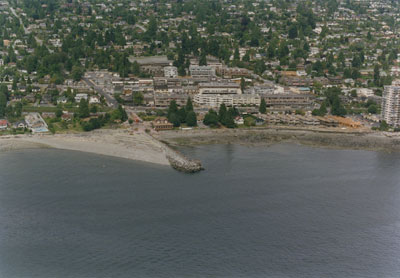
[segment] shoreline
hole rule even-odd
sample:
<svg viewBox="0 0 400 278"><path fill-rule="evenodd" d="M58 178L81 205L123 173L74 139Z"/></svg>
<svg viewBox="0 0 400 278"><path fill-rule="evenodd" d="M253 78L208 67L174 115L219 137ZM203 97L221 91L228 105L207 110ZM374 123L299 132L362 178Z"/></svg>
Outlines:
<svg viewBox="0 0 400 278"><path fill-rule="evenodd" d="M157 139L173 147L202 145L207 144L240 144L248 146L267 146L279 143L294 143L308 146L335 149L344 149L391 152L400 152L400 135L389 133L360 130L323 129L292 128L288 127L269 127L267 128L235 129L214 129L167 131L158 134Z"/></svg>
<svg viewBox="0 0 400 278"><path fill-rule="evenodd" d="M26 149L50 148L77 151L109 156L145 162L161 165L169 165L178 171L192 173L202 170L201 162L189 159L178 151L173 149L149 135L142 132L134 132L130 130L97 130L92 132L49 135L14 135L0 136L0 151L8 151Z"/></svg>
<svg viewBox="0 0 400 278"><path fill-rule="evenodd" d="M14 135L0 136L0 152L16 150L44 148L49 148L78 151L122 158L162 165L169 165L180 172L193 173L203 170L201 162L187 157L178 151L180 146L192 146L210 144L239 144L249 146L268 146L279 143L294 143L314 147L320 147L334 149L343 149L377 151L394 152L400 152L400 134L367 131L363 130L319 129L280 127L237 129L203 129L163 131L152 135L142 132L134 132L130 130L97 130L92 132L49 135Z"/></svg>

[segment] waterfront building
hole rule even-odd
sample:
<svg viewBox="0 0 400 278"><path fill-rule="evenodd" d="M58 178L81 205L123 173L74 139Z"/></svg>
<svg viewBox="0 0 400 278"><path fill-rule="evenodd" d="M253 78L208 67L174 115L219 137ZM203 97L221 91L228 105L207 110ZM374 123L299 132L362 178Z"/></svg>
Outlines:
<svg viewBox="0 0 400 278"><path fill-rule="evenodd" d="M169 130L173 129L173 124L169 122L167 118L163 117L157 117L152 123L153 128L157 131L164 130Z"/></svg>
<svg viewBox="0 0 400 278"><path fill-rule="evenodd" d="M400 81L396 81L389 86L385 86L382 99L382 113L381 111L382 120L384 120L390 125L396 127L400 126Z"/></svg>

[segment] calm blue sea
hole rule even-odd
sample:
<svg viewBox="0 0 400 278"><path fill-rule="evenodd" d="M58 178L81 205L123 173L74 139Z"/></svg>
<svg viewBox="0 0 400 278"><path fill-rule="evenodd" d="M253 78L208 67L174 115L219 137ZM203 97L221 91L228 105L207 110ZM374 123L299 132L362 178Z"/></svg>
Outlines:
<svg viewBox="0 0 400 278"><path fill-rule="evenodd" d="M294 145L275 145L271 147L247 147L235 145L211 145L182 149L187 154L202 160L206 170L197 174L182 174L167 167L90 154L57 150L29 150L0 153L0 277L12 278L35 277L183 277L250 277L309 278L342 277L379 278L400 277L400 155L377 152L321 149Z"/></svg>

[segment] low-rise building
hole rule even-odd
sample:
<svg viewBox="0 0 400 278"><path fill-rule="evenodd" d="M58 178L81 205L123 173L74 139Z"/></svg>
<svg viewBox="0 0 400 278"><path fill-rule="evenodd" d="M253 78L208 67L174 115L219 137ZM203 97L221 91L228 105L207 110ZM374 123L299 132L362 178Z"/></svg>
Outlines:
<svg viewBox="0 0 400 278"><path fill-rule="evenodd" d="M78 104L81 100L82 99L88 100L88 94L84 93L78 93L80 94L76 94L75 99L75 100Z"/></svg>
<svg viewBox="0 0 400 278"><path fill-rule="evenodd" d="M177 67L173 66L167 66L165 67L164 68L164 77L169 78L176 78L178 75L178 71Z"/></svg>
<svg viewBox="0 0 400 278"><path fill-rule="evenodd" d="M13 124L13 128L18 129L23 129L28 127L28 126L25 120L20 120L22 121L18 121L14 123Z"/></svg>
<svg viewBox="0 0 400 278"><path fill-rule="evenodd" d="M90 96L89 100L89 104L99 104L101 102L100 97L96 95L91 95L93 96Z"/></svg>
<svg viewBox="0 0 400 278"><path fill-rule="evenodd" d="M222 104L229 106L243 106L252 105L256 106L260 105L261 97L257 94L198 94L194 96L194 101L197 105L207 107L218 108Z"/></svg>
<svg viewBox="0 0 400 278"><path fill-rule="evenodd" d="M187 95L183 94L179 94L161 93L154 93L154 106L159 107L168 107L171 101L174 100L177 104L178 106L182 106L186 104L188 97Z"/></svg>
<svg viewBox="0 0 400 278"><path fill-rule="evenodd" d="M159 117L154 120L153 120L152 124L153 128L157 131L165 130L169 130L173 129L173 124L169 122L167 118L163 117Z"/></svg>
<svg viewBox="0 0 400 278"><path fill-rule="evenodd" d="M192 65L189 67L190 75L194 78L207 78L215 76L215 68L208 66L200 66Z"/></svg>
<svg viewBox="0 0 400 278"><path fill-rule="evenodd" d="M48 127L46 123L40 115L39 113L30 113L25 116L25 120L28 126L31 130L33 133L37 133L48 132Z"/></svg>
<svg viewBox="0 0 400 278"><path fill-rule="evenodd" d="M9 124L7 120L3 119L0 119L0 130L5 130L7 129Z"/></svg>
<svg viewBox="0 0 400 278"><path fill-rule="evenodd" d="M295 109L309 107L311 106L313 102L314 96L310 94L303 94L287 93L283 93L285 94L280 94L262 95L262 98L265 100L267 107L282 108L288 108Z"/></svg>

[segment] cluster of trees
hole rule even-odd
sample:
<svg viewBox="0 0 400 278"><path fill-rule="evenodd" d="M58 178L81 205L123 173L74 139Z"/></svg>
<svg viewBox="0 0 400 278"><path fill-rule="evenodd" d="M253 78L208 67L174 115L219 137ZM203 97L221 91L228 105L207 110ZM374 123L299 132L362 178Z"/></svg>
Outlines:
<svg viewBox="0 0 400 278"><path fill-rule="evenodd" d="M105 113L104 115L100 115L92 118L87 121L86 119L90 116L90 113L97 113L97 106L93 105L90 108L88 101L82 98L79 104L79 111L77 115L81 119L80 123L84 131L89 131L103 127L105 124L115 122L124 122L128 120L128 116L124 108L120 105L115 110L110 113Z"/></svg>
<svg viewBox="0 0 400 278"><path fill-rule="evenodd" d="M8 94L8 89L6 85L5 84L1 84L0 87L0 117L4 117L6 113L7 104Z"/></svg>
<svg viewBox="0 0 400 278"><path fill-rule="evenodd" d="M183 106L179 109L175 100L171 101L168 109L167 114L168 121L172 123L175 127L179 127L182 123L186 123L186 125L192 127L197 126L197 117L195 112L194 111L192 102L190 98L188 98L186 105L187 106Z"/></svg>
<svg viewBox="0 0 400 278"><path fill-rule="evenodd" d="M240 116L238 110L234 107L230 107L228 110L226 106L223 102L220 107L218 113L212 109L210 109L204 118L203 123L208 126L214 127L218 127L220 124L228 128L235 128L236 126L234 120L236 116Z"/></svg>
<svg viewBox="0 0 400 278"><path fill-rule="evenodd" d="M365 103L365 107L367 108L368 113L373 114L377 114L378 112L378 106L376 102L370 99Z"/></svg>
<svg viewBox="0 0 400 278"><path fill-rule="evenodd" d="M344 116L348 113L342 102L340 98L340 96L342 93L341 89L337 87L329 87L325 92L326 99L321 105L319 109L315 109L312 111L312 115L317 116L325 116L327 113L327 107L330 107L330 112L332 115L339 116Z"/></svg>
<svg viewBox="0 0 400 278"><path fill-rule="evenodd" d="M102 115L98 116L100 117L92 118L88 121L81 121L81 125L84 131L89 131L101 128L102 127L110 121L110 116L107 112L104 116Z"/></svg>

